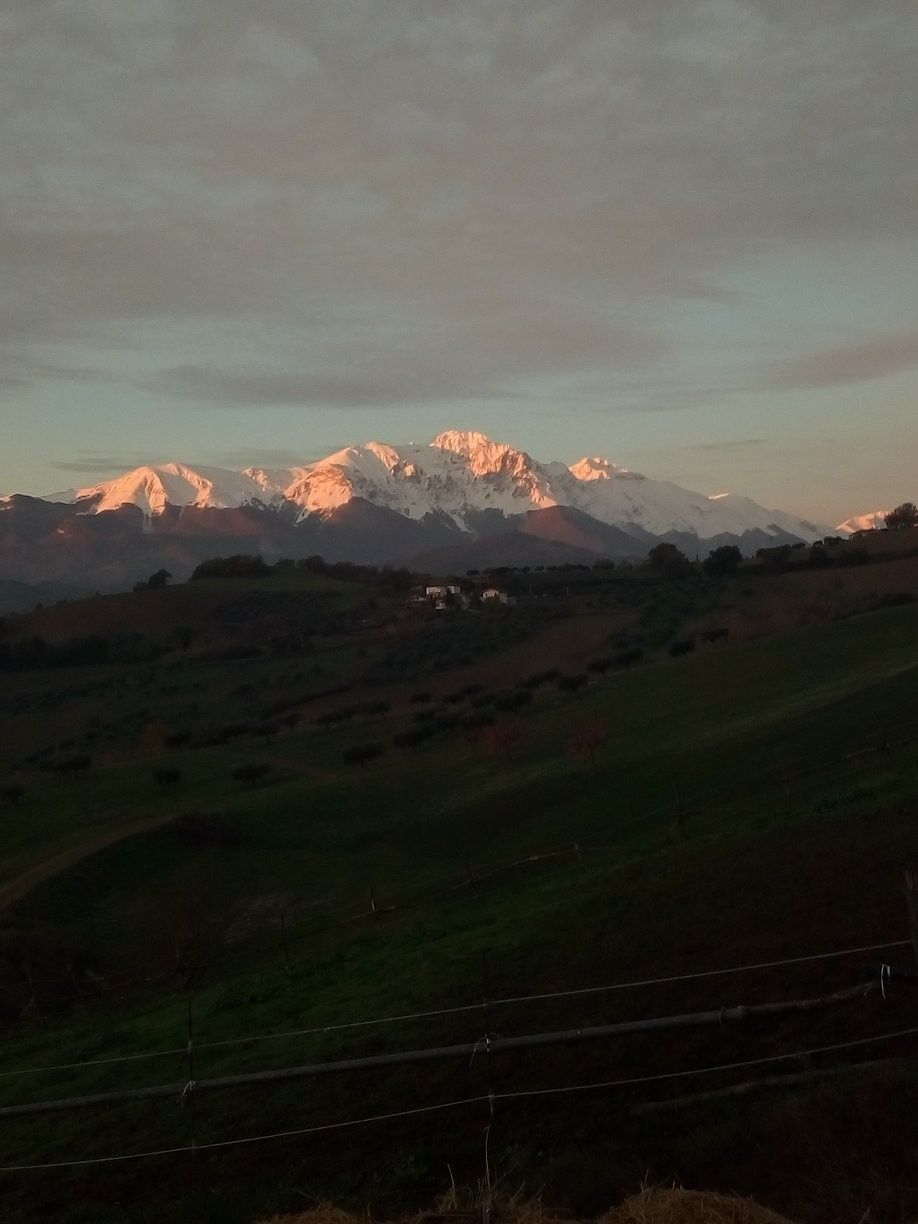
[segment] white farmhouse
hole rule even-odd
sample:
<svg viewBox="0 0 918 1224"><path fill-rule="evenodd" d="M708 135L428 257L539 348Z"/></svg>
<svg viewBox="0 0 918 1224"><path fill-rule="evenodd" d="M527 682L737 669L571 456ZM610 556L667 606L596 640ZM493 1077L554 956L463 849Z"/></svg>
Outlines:
<svg viewBox="0 0 918 1224"><path fill-rule="evenodd" d="M506 592L495 588L487 588L481 592L481 600L484 602L499 602L505 604L509 603L509 597Z"/></svg>

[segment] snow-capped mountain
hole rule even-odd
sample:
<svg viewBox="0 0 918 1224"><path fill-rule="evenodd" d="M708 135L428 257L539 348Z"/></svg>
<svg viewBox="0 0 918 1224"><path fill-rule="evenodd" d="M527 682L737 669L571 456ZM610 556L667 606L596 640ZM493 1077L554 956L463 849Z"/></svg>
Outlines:
<svg viewBox="0 0 918 1224"><path fill-rule="evenodd" d="M96 513L117 509L123 505L134 505L150 516L162 514L169 505L227 509L259 501L270 503L281 500L280 492L257 480L253 475L208 467L195 467L175 462L154 466L141 466L116 478L83 488L49 496L43 500L71 503L87 502L87 512Z"/></svg>
<svg viewBox="0 0 918 1224"><path fill-rule="evenodd" d="M485 565L590 564L598 558L638 561L663 539L697 559L721 544L736 544L749 556L762 547L816 539L834 532L822 525L765 507L732 492L707 495L647 477L601 457L586 457L573 464L539 462L525 452L475 432L446 431L428 444L395 446L377 442L346 448L318 461L279 469L249 468L241 472L176 463L140 467L110 480L39 499L18 494L0 499L0 580L31 584L53 582L101 590L120 590L164 566L177 580L187 577L199 562L213 556L255 551L269 560L320 555L327 560L373 565L394 564L433 573L457 573Z"/></svg>
<svg viewBox="0 0 918 1224"><path fill-rule="evenodd" d="M828 528L732 494L705 495L652 479L600 457L586 457L569 466L558 462L540 463L525 452L476 432L446 431L426 445L394 446L377 442L346 448L312 464L273 470L252 467L240 472L175 463L141 467L114 479L46 499L72 502L84 513L96 514L126 505L136 506L147 516L162 515L169 506L224 509L245 506L290 507L301 520L313 515L327 515L357 498L415 521L437 515L463 531L470 531L476 515L489 510L508 516L555 507L570 507L602 522L641 534L687 533L701 540L753 532L812 541L829 533Z"/></svg>
<svg viewBox="0 0 918 1224"><path fill-rule="evenodd" d="M877 530L886 528L885 517L890 510L878 510L849 518L837 525L836 530L843 534L851 534L864 530Z"/></svg>

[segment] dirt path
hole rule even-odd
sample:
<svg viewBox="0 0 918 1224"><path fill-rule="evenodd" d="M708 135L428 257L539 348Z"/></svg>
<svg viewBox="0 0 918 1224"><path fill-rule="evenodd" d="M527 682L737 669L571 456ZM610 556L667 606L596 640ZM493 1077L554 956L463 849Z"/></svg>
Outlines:
<svg viewBox="0 0 918 1224"><path fill-rule="evenodd" d="M169 813L102 833L87 841L42 861L8 882L0 885L0 912L27 896L36 886L70 868L96 852L127 838L156 828L167 823L175 817L174 811Z"/></svg>

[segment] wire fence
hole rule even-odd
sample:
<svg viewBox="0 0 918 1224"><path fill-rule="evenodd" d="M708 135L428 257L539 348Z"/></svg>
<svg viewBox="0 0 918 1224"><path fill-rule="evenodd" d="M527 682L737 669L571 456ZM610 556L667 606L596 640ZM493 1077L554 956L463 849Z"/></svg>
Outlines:
<svg viewBox="0 0 918 1224"><path fill-rule="evenodd" d="M11 1082L31 1076L80 1072L173 1057L187 1060L188 1076L181 1091L182 1101L193 1109L196 1092L205 1090L194 1074L194 1054L281 1041L372 1030L449 1017L478 1015L484 1019L484 1033L472 1046L489 1059L487 1094L291 1130L138 1152L2 1166L0 1173L96 1165L225 1148L313 1134L484 1104L493 1112L496 1103L602 1090L615 1090L741 1070L857 1049L875 1042L904 1040L917 1034L918 1029L907 1029L809 1049L638 1076L496 1092L490 1081L490 1057L501 1050L490 1031L492 1012L513 1006L524 1007L551 1000L572 1000L660 986L668 986L873 954L884 954L910 946L910 939L897 939L789 957L549 991L499 996L486 989L482 1000L438 1008L363 1017L277 1031L255 1032L201 1041L192 1038L191 1004L188 1000L188 1043L89 1059L73 1059L33 1066L8 1068L0 1071L0 1081ZM439 888L417 892L409 898L380 906L371 890L367 908L325 915L326 925L303 924L306 929L283 935L289 942L363 922L444 897L457 896L507 872L538 864L552 865L596 854L621 853L622 842L598 846L579 842L474 869L465 861L465 879L443 877ZM791 775L786 768L765 776L781 782L835 765L897 750L914 742L911 737L892 740L881 726L870 735L879 740L828 761L808 758L805 769ZM135 989L176 978L175 966L163 963L158 972L98 984L100 995L119 998ZM636 823L673 815L673 811L696 810L729 787L711 787L684 800L677 792L674 804L660 806L632 818ZM211 960L208 968L220 968L247 959L234 956ZM42 985L67 985L68 978L29 982L34 993ZM279 1080L293 1068L276 1068L266 1074ZM75 989L69 997L86 1002L87 990ZM243 1072L243 1082L261 1073ZM14 1112L18 1107L0 1107L0 1113ZM176 1086L158 1086L172 1094ZM141 1100L146 1089L136 1091ZM277 964L277 952L269 963Z"/></svg>
<svg viewBox="0 0 918 1224"><path fill-rule="evenodd" d="M614 1089L631 1089L643 1086L800 1060L805 1061L830 1053L837 1053L918 1035L918 1026L874 1036L767 1056L639 1076L509 1091L489 1091L483 1094L361 1117L256 1135L239 1136L211 1142L187 1144L143 1151L22 1164L0 1165L0 1174L85 1167L220 1150L258 1143L303 1137L383 1122L416 1117L476 1105L487 1105L492 1111L498 1102L511 1102ZM855 1063L852 1067L833 1067L825 1069L827 1074L858 1067Z"/></svg>
<svg viewBox="0 0 918 1224"><path fill-rule="evenodd" d="M649 978L645 978L570 989L493 998L442 1008L357 1019L283 1031L243 1035L231 1038L195 1043L195 1050L216 1049L279 1040L325 1035L475 1013L545 1001L589 997L658 986L677 984L840 959L912 946L909 938L793 957ZM149 1060L186 1054L187 1045L160 1050L151 1050L109 1057L11 1069L0 1071L0 1080L37 1074Z"/></svg>

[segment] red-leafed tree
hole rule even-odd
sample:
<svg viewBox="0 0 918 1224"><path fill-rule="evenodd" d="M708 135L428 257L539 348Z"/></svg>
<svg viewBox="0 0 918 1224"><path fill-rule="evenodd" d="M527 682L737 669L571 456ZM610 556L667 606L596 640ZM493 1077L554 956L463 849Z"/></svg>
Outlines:
<svg viewBox="0 0 918 1224"><path fill-rule="evenodd" d="M481 735L481 740L487 752L494 756L502 756L507 759L512 759L523 738L523 729L517 725L510 723L504 723L483 728Z"/></svg>
<svg viewBox="0 0 918 1224"><path fill-rule="evenodd" d="M575 759L582 760L588 760L595 769L596 759L596 754L606 743L608 739L608 731L605 725L599 722L592 722L578 729L569 741L568 748L569 755Z"/></svg>

